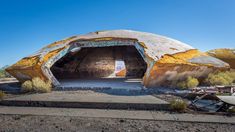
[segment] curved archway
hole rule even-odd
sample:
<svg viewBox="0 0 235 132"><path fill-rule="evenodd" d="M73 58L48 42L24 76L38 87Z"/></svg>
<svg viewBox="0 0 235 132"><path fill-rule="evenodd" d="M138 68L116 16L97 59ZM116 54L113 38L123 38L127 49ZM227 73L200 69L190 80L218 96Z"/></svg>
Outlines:
<svg viewBox="0 0 235 132"><path fill-rule="evenodd" d="M93 78L138 78L142 79L147 71L147 59L144 53L144 49L136 40L130 39L119 39L113 40L104 40L99 41L85 40L81 40L75 41L70 43L70 47L66 51L63 51L63 56L53 59L54 63L50 67L50 72L54 79L57 85L60 85L60 79ZM116 69L118 64L123 64L125 68L124 67L124 71L125 72L121 71L117 74Z"/></svg>

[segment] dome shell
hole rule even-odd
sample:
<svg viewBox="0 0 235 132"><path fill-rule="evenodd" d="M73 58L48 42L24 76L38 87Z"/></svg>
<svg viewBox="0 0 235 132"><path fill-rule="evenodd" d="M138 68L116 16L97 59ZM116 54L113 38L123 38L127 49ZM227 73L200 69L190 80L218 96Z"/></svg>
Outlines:
<svg viewBox="0 0 235 132"><path fill-rule="evenodd" d="M74 36L60 41L55 42L43 48L34 54L24 58L8 68L7 70L12 76L16 77L19 81L23 82L31 79L35 77L39 77L45 80L49 80L55 85L60 85L59 81L56 79L50 69L58 60L64 56L69 52L80 48L89 47L107 47L111 46L134 45L135 47L140 53L148 66L143 78L143 85L147 86L152 87L163 85L175 85L168 82L170 81L174 82L177 80L181 80L189 75L197 77L205 77L209 72L228 68L228 64L222 61L215 58L209 56L186 44L176 40L166 37L150 33L127 30L112 30L108 31L101 31L93 32L83 35Z"/></svg>
<svg viewBox="0 0 235 132"><path fill-rule="evenodd" d="M73 41L78 40L86 40L100 38L117 38L136 39L139 43L144 43L145 47L145 51L152 59L157 60L162 56L165 54L174 54L180 52L184 52L191 49L195 49L194 48L186 44L176 40L163 36L150 33L136 31L128 30L112 30L108 31L101 31L93 32L83 35L74 36L64 40L56 42L50 45L45 47L32 56L39 55L37 54L42 54L45 52L49 52L56 49L63 47L69 44Z"/></svg>

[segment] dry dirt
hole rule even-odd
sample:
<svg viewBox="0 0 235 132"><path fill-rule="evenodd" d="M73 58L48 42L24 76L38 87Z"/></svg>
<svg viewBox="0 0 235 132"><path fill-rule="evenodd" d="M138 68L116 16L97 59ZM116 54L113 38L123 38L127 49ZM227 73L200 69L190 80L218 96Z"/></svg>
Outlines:
<svg viewBox="0 0 235 132"><path fill-rule="evenodd" d="M0 115L0 131L3 132L9 132L7 131L14 132L14 131L21 132L28 132L26 131L34 132L32 131L38 132L42 132L51 131L49 132L58 131L66 131L97 132L107 132L111 131L114 132L118 131L123 132L127 131L129 132L142 131L140 132L146 131L150 131L171 132L175 131L186 132L232 132L235 130L235 124L229 124L207 123L199 123L181 122L163 121L141 120L120 119L102 118L86 118L78 117L56 116L33 116L29 115L25 116L19 115Z"/></svg>

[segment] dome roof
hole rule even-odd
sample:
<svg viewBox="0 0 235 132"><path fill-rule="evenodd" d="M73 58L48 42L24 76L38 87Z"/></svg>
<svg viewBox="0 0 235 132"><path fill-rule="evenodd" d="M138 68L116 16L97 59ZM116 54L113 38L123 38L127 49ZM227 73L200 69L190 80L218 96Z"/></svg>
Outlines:
<svg viewBox="0 0 235 132"><path fill-rule="evenodd" d="M128 30L111 30L107 31L101 31L93 32L83 35L74 36L70 38L64 40L67 40L62 42L64 43L59 43L62 41L58 41L58 44L52 46L53 44L43 48L43 49L39 51L35 54L33 56L35 55L42 54L42 53L57 49L67 45L74 41L85 40L100 38L117 38L136 39L139 43L144 43L145 47L145 51L148 55L150 57L156 61L157 60L163 55L166 54L174 54L180 52L184 52L191 49L195 49L194 48L188 45L177 40L176 40L163 36L150 33L136 31Z"/></svg>
<svg viewBox="0 0 235 132"><path fill-rule="evenodd" d="M148 66L143 78L143 84L146 86L156 86L164 84L169 84L168 81L178 82L174 80L180 80L188 76L200 77L204 77L211 72L214 72L221 69L226 69L229 67L227 63L213 57L211 57L188 45L179 41L166 37L150 33L127 30L111 30L109 31L101 31L93 32L83 35L74 36L60 41L55 42L43 48L34 54L24 58L19 61L15 64L6 69L12 76L16 77L19 81L23 82L31 79L35 77L40 77L46 80L50 80L55 85L59 85L59 83L52 73L50 69L57 61L68 53L74 51L79 50L84 47L102 47L130 45L134 46L140 53L143 58L146 62Z"/></svg>

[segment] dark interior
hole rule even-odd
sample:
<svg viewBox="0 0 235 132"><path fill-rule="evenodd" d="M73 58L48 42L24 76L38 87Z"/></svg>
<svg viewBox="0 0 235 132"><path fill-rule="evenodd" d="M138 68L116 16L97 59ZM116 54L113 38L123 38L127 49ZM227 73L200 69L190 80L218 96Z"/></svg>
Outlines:
<svg viewBox="0 0 235 132"><path fill-rule="evenodd" d="M114 46L110 47L101 47L83 48L80 50L76 52L70 52L68 53L54 64L51 68L51 70L54 75L57 79L67 79L90 78L98 78L107 77L114 73L115 67L115 60L123 60L125 64L126 70L126 78L130 77L137 78L141 78L143 77L146 70L147 66L141 55L139 53L134 46Z"/></svg>

